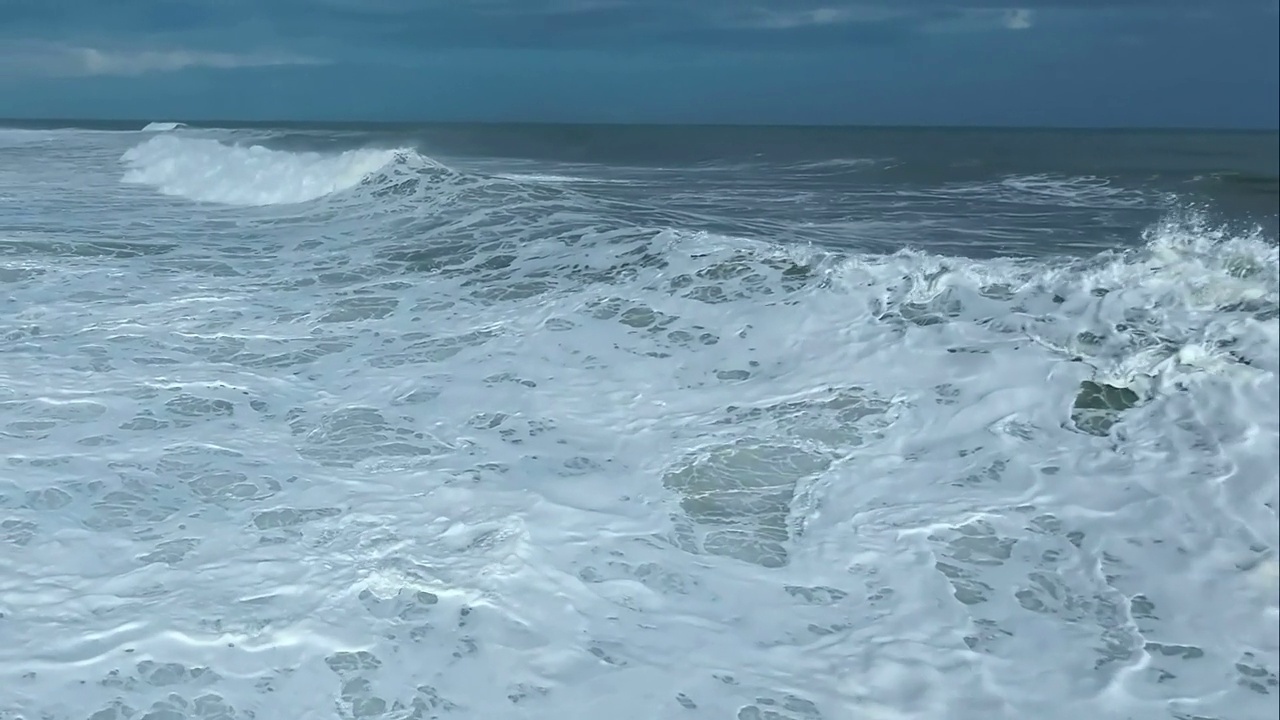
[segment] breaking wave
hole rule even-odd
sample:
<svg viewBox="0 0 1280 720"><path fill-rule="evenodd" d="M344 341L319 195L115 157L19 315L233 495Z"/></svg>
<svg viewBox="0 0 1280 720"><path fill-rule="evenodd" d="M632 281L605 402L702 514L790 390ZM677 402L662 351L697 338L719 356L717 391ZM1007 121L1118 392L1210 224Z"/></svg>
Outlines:
<svg viewBox="0 0 1280 720"><path fill-rule="evenodd" d="M141 132L166 132L175 130L186 127L185 123L175 122L150 122L142 128Z"/></svg>
<svg viewBox="0 0 1280 720"><path fill-rule="evenodd" d="M261 145L230 144L211 138L184 137L166 134L154 137L125 152L122 158L128 169L123 178L125 182L152 186L164 194L197 201L246 206L258 206L302 203L355 187L371 175L396 161L418 156L409 149L357 149L335 154L289 152L269 149Z"/></svg>

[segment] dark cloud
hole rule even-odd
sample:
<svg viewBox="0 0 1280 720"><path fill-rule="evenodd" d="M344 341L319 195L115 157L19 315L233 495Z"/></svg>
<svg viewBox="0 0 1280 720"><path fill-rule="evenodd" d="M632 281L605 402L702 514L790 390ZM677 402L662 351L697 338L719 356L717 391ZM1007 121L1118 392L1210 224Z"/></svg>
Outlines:
<svg viewBox="0 0 1280 720"><path fill-rule="evenodd" d="M358 118L859 123L1186 125L1275 126L1278 93L1277 0L472 0L0 0L0 115Z"/></svg>
<svg viewBox="0 0 1280 720"><path fill-rule="evenodd" d="M1276 0L1013 0L527 0L159 0L0 0L0 44L7 38L86 44L126 44L134 39L154 43L218 43L217 49L259 47L269 42L313 52L324 48L339 55L373 49L430 50L465 48L607 48L681 46L695 47L794 48L901 42L918 35L1022 29L1043 25L1042 13L1080 17L1145 14L1155 18L1188 13L1275 12Z"/></svg>

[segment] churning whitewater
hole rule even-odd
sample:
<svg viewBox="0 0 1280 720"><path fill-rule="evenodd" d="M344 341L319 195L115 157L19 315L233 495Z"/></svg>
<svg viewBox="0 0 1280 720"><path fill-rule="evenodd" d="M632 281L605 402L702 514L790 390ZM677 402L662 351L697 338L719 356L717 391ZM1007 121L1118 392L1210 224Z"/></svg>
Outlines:
<svg viewBox="0 0 1280 720"><path fill-rule="evenodd" d="M468 155L408 138L360 138L349 132L200 129L157 122L143 131L0 129L0 455L0 716L3 720L666 718L745 720L1276 718L1280 464L1280 265L1274 233L1168 187L1036 166L962 177L918 169L893 148L860 156L632 163Z"/></svg>

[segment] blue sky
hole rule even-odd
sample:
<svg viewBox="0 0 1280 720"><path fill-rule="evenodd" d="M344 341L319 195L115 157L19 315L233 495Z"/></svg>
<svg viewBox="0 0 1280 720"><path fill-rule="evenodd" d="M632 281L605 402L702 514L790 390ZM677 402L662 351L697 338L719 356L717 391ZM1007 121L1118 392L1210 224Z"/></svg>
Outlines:
<svg viewBox="0 0 1280 720"><path fill-rule="evenodd" d="M1280 121L1280 0L303 0L0 0L0 117L692 122L1277 127Z"/></svg>

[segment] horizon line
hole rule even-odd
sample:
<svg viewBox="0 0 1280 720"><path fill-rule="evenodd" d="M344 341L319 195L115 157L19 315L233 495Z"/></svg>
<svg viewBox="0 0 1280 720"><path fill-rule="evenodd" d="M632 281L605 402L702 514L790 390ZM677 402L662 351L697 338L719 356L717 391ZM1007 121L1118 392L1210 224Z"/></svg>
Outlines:
<svg viewBox="0 0 1280 720"><path fill-rule="evenodd" d="M232 119L228 118L168 119L61 117L0 117L0 127L14 129L26 125L37 125L49 129L96 129L89 126L110 126L137 125L139 130L151 123L171 123L213 129L232 129L252 127L319 127L352 126L399 128L437 126L540 127L685 128L803 129L826 130L914 130L1021 131L1219 133L1280 133L1280 126L1189 126L1049 125L928 124L924 123L885 124L879 123L811 123L608 121L498 120L435 120L413 119L372 120L342 119Z"/></svg>

